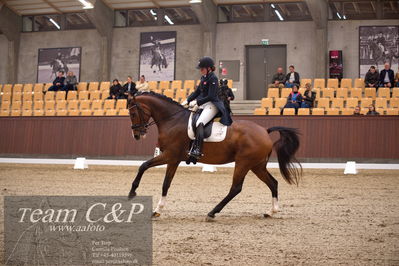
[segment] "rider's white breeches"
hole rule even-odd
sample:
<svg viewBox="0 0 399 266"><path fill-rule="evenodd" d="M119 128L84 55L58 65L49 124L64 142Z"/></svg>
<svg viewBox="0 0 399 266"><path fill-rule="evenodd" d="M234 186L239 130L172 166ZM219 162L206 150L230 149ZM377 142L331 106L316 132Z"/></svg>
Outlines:
<svg viewBox="0 0 399 266"><path fill-rule="evenodd" d="M215 117L219 110L218 109L212 102L208 102L204 104L200 106L199 105L199 109L203 109L203 110L198 120L197 120L196 124L197 128L199 124L202 123L205 125Z"/></svg>

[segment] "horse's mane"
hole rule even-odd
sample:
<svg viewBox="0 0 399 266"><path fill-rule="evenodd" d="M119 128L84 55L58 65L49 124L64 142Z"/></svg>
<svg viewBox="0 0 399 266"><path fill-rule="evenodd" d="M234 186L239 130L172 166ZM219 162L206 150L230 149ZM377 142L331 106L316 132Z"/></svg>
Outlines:
<svg viewBox="0 0 399 266"><path fill-rule="evenodd" d="M138 92L134 95L137 96L150 96L155 97L162 100L166 101L179 107L180 108L185 109L181 104L175 101L171 98L161 94L151 91L149 92Z"/></svg>

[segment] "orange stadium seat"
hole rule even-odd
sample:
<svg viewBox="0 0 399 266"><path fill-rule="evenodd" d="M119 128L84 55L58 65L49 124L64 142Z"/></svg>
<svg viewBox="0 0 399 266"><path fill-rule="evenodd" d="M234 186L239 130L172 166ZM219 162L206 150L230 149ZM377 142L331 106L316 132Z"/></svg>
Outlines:
<svg viewBox="0 0 399 266"><path fill-rule="evenodd" d="M184 88L180 88L182 89L178 89L176 92L176 97L175 97L177 101L182 101L187 98L187 90Z"/></svg>
<svg viewBox="0 0 399 266"><path fill-rule="evenodd" d="M32 95L33 88L33 84L24 84L23 89L23 93L31 93Z"/></svg>
<svg viewBox="0 0 399 266"><path fill-rule="evenodd" d="M233 88L233 80L232 79L228 79L228 84L227 84L229 88Z"/></svg>
<svg viewBox="0 0 399 266"><path fill-rule="evenodd" d="M129 114L129 110L127 109L120 109L118 113L118 115L123 116L128 116Z"/></svg>
<svg viewBox="0 0 399 266"><path fill-rule="evenodd" d="M267 97L270 98L279 98L279 89L277 88L269 88L267 92Z"/></svg>
<svg viewBox="0 0 399 266"><path fill-rule="evenodd" d="M253 113L255 115L266 115L266 109L264 108L256 108Z"/></svg>
<svg viewBox="0 0 399 266"><path fill-rule="evenodd" d="M182 81L180 80L175 80L173 81L172 81L171 85L171 89L175 91L176 91L182 88Z"/></svg>
<svg viewBox="0 0 399 266"><path fill-rule="evenodd" d="M384 115L385 113L385 109L383 108L377 108L375 109L377 113L378 112L380 115Z"/></svg>
<svg viewBox="0 0 399 266"><path fill-rule="evenodd" d="M2 101L11 101L12 94L10 93L6 93L2 95Z"/></svg>
<svg viewBox="0 0 399 266"><path fill-rule="evenodd" d="M3 88L2 89L2 93L4 94L8 93L11 94L12 92L12 84L4 84Z"/></svg>
<svg viewBox="0 0 399 266"><path fill-rule="evenodd" d="M126 109L127 109L127 100L125 99L121 99L117 100L115 109L117 110Z"/></svg>
<svg viewBox="0 0 399 266"><path fill-rule="evenodd" d="M52 100L54 100L55 96L55 92L53 91L47 91L44 98L45 101Z"/></svg>
<svg viewBox="0 0 399 266"><path fill-rule="evenodd" d="M44 105L45 103L44 108L46 111L49 110L55 110L55 101L47 101L44 103Z"/></svg>
<svg viewBox="0 0 399 266"><path fill-rule="evenodd" d="M295 115L295 108L284 108L283 111L283 115Z"/></svg>
<svg viewBox="0 0 399 266"><path fill-rule="evenodd" d="M271 98L262 98L261 103L261 107L264 108L273 108L273 99Z"/></svg>
<svg viewBox="0 0 399 266"><path fill-rule="evenodd" d="M387 107L387 99L385 98L376 98L375 103L375 107L378 108L382 108L386 109Z"/></svg>
<svg viewBox="0 0 399 266"><path fill-rule="evenodd" d="M32 116L33 114L32 110L30 109L23 109L21 115L22 116Z"/></svg>
<svg viewBox="0 0 399 266"><path fill-rule="evenodd" d="M362 98L362 89L360 88L352 88L350 91L351 96L349 97L354 98L358 98L358 99Z"/></svg>
<svg viewBox="0 0 399 266"><path fill-rule="evenodd" d="M115 106L115 100L109 99L110 100L105 100L103 109L105 110L110 109L116 109L114 108Z"/></svg>
<svg viewBox="0 0 399 266"><path fill-rule="evenodd" d="M80 108L81 110L85 110L90 109L91 101L89 100L80 100Z"/></svg>
<svg viewBox="0 0 399 266"><path fill-rule="evenodd" d="M156 81L150 81L148 82L149 86L149 90L154 91L156 91L158 86L158 82Z"/></svg>
<svg viewBox="0 0 399 266"><path fill-rule="evenodd" d="M327 115L339 115L339 109L337 108L328 108L326 109Z"/></svg>
<svg viewBox="0 0 399 266"><path fill-rule="evenodd" d="M33 100L35 101L39 100L39 101L43 100L43 93L41 92L34 92L33 96Z"/></svg>
<svg viewBox="0 0 399 266"><path fill-rule="evenodd" d="M308 108L299 108L298 111L298 115L310 115L310 109Z"/></svg>
<svg viewBox="0 0 399 266"><path fill-rule="evenodd" d="M97 110L102 109L102 103L104 103L100 100L94 100L92 103L92 110Z"/></svg>
<svg viewBox="0 0 399 266"><path fill-rule="evenodd" d="M348 96L348 88L343 87L341 88L337 88L336 93L336 97L338 98L342 98L346 99Z"/></svg>
<svg viewBox="0 0 399 266"><path fill-rule="evenodd" d="M12 91L13 95L15 93L22 93L23 84L14 84Z"/></svg>
<svg viewBox="0 0 399 266"><path fill-rule="evenodd" d="M67 100L69 101L73 100L77 100L77 91L69 91L67 95Z"/></svg>
<svg viewBox="0 0 399 266"><path fill-rule="evenodd" d="M80 115L83 116L92 116L93 111L90 109L84 109L82 110L81 108L80 113Z"/></svg>
<svg viewBox="0 0 399 266"><path fill-rule="evenodd" d="M362 98L361 101L361 107L364 108L368 108L373 102L372 98Z"/></svg>
<svg viewBox="0 0 399 266"><path fill-rule="evenodd" d="M71 110L78 110L79 108L78 109L79 105L79 101L77 100L71 100L69 101L68 102L68 108L69 112Z"/></svg>
<svg viewBox="0 0 399 266"><path fill-rule="evenodd" d="M17 101L21 101L22 99L22 93L20 92L14 92L12 95L12 100L13 102Z"/></svg>
<svg viewBox="0 0 399 266"><path fill-rule="evenodd" d="M13 109L12 111L11 109L10 116L21 116L21 110L19 109Z"/></svg>
<svg viewBox="0 0 399 266"><path fill-rule="evenodd" d="M309 83L312 87L312 79L311 79L304 78L300 80L300 87L303 88L304 88L307 83Z"/></svg>
<svg viewBox="0 0 399 266"><path fill-rule="evenodd" d="M325 113L324 109L322 108L313 108L312 111L312 115L324 115Z"/></svg>
<svg viewBox="0 0 399 266"><path fill-rule="evenodd" d="M87 91L82 91L78 93L78 99L81 100L88 100L89 98L89 92Z"/></svg>
<svg viewBox="0 0 399 266"><path fill-rule="evenodd" d="M340 87L342 88L351 89L352 87L352 79L347 78L343 78L342 80L341 78L341 83Z"/></svg>
<svg viewBox="0 0 399 266"><path fill-rule="evenodd" d="M336 89L339 87L339 80L335 78L333 79L328 79L327 82L327 88L331 88Z"/></svg>
<svg viewBox="0 0 399 266"><path fill-rule="evenodd" d="M50 83L46 83L44 86L43 91L48 91L48 89L54 84Z"/></svg>
<svg viewBox="0 0 399 266"><path fill-rule="evenodd" d="M34 85L33 92L36 93L43 93L44 86L43 83L37 83Z"/></svg>
<svg viewBox="0 0 399 266"><path fill-rule="evenodd" d="M376 88L372 87L373 88L365 88L365 92L364 90L365 93L364 97L375 99L376 97Z"/></svg>
<svg viewBox="0 0 399 266"><path fill-rule="evenodd" d="M59 100L65 100L66 98L66 92L64 91L57 91L56 94L56 98L57 102Z"/></svg>
<svg viewBox="0 0 399 266"><path fill-rule="evenodd" d="M101 95L100 91L91 91L90 94L90 100L99 100L101 99Z"/></svg>
<svg viewBox="0 0 399 266"><path fill-rule="evenodd" d="M68 110L68 115L71 116L79 116L80 114L80 110L78 109L71 109L73 110Z"/></svg>
<svg viewBox="0 0 399 266"><path fill-rule="evenodd" d="M43 110L44 108L44 102L42 101L34 101L34 104L33 109L36 110Z"/></svg>
<svg viewBox="0 0 399 266"><path fill-rule="evenodd" d="M21 111L22 103L19 101L15 102L13 102L11 108L11 116L19 116L21 115Z"/></svg>
<svg viewBox="0 0 399 266"><path fill-rule="evenodd" d="M67 101L65 100L60 100L56 102L56 106L57 104L56 109L59 110L66 110L67 108Z"/></svg>
<svg viewBox="0 0 399 266"><path fill-rule="evenodd" d="M158 90L161 94L164 90L169 89L170 85L170 82L168 81L160 81L158 89Z"/></svg>
<svg viewBox="0 0 399 266"><path fill-rule="evenodd" d="M186 80L185 79L183 88L187 90L189 90L194 89L195 85L195 81L193 80Z"/></svg>
<svg viewBox="0 0 399 266"><path fill-rule="evenodd" d="M325 108L325 109L330 107L330 99L328 98L319 98L317 101L317 108Z"/></svg>
<svg viewBox="0 0 399 266"><path fill-rule="evenodd" d="M320 79L320 78L318 79L314 79L314 83L313 87L316 88L324 89L325 87L325 79Z"/></svg>
<svg viewBox="0 0 399 266"><path fill-rule="evenodd" d="M32 92L24 92L22 96L22 100L25 101L32 101L32 96L33 96Z"/></svg>
<svg viewBox="0 0 399 266"><path fill-rule="evenodd" d="M168 97L173 99L174 97L174 90L172 89L168 89L164 90L163 94Z"/></svg>
<svg viewBox="0 0 399 266"><path fill-rule="evenodd" d="M281 93L281 98L287 98L292 91L292 89L290 88L282 88Z"/></svg>
<svg viewBox="0 0 399 266"><path fill-rule="evenodd" d="M352 108L345 108L341 109L341 114L344 115L353 115L354 111L354 109Z"/></svg>
<svg viewBox="0 0 399 266"><path fill-rule="evenodd" d="M117 110L115 109L107 109L105 113L106 116L116 116L117 114Z"/></svg>
<svg viewBox="0 0 399 266"><path fill-rule="evenodd" d="M386 115L399 115L399 109L397 108L390 108L386 109Z"/></svg>
<svg viewBox="0 0 399 266"><path fill-rule="evenodd" d="M322 97L325 98L330 98L330 99L334 98L334 89L332 88L325 88L321 90L322 94Z"/></svg>
<svg viewBox="0 0 399 266"><path fill-rule="evenodd" d="M278 98L276 99L275 100L275 108L282 108L286 105L287 101L287 98Z"/></svg>
<svg viewBox="0 0 399 266"><path fill-rule="evenodd" d="M390 88L382 87L381 86L378 90L378 97L382 98L383 97L389 99L390 97Z"/></svg>
<svg viewBox="0 0 399 266"><path fill-rule="evenodd" d="M281 113L281 109L279 108L272 108L268 110L268 115L280 115Z"/></svg>
<svg viewBox="0 0 399 266"><path fill-rule="evenodd" d="M63 109L59 110L57 110L56 113L57 116L67 116L68 112L67 110Z"/></svg>
<svg viewBox="0 0 399 266"><path fill-rule="evenodd" d="M24 101L22 105L22 109L25 110L32 110L33 102L31 101Z"/></svg>
<svg viewBox="0 0 399 266"><path fill-rule="evenodd" d="M79 93L83 91L86 91L87 89L88 83L86 82L79 82L77 86L77 90Z"/></svg>
<svg viewBox="0 0 399 266"><path fill-rule="evenodd" d="M104 110L100 109L97 109L93 111L93 115L96 116L103 116L104 114Z"/></svg>
<svg viewBox="0 0 399 266"><path fill-rule="evenodd" d="M393 108L399 108L399 98L391 98L390 101L390 107Z"/></svg>
<svg viewBox="0 0 399 266"><path fill-rule="evenodd" d="M361 108L361 109L360 113L364 115L366 115L369 110L368 108Z"/></svg>
<svg viewBox="0 0 399 266"><path fill-rule="evenodd" d="M354 82L354 86L352 87L356 88L359 88L364 89L365 87L364 80L360 78L359 79L355 79Z"/></svg>
<svg viewBox="0 0 399 266"><path fill-rule="evenodd" d="M392 90L392 98L399 97L399 87L394 87Z"/></svg>
<svg viewBox="0 0 399 266"><path fill-rule="evenodd" d="M344 99L342 98L333 98L332 101L332 108L336 108L341 109L344 107Z"/></svg>
<svg viewBox="0 0 399 266"><path fill-rule="evenodd" d="M105 91L103 90L109 91L110 87L110 82L108 81L103 81L102 83L101 81L100 88L99 90L101 91Z"/></svg>
<svg viewBox="0 0 399 266"><path fill-rule="evenodd" d="M89 85L88 90L91 91L95 91L99 89L99 82L90 82Z"/></svg>

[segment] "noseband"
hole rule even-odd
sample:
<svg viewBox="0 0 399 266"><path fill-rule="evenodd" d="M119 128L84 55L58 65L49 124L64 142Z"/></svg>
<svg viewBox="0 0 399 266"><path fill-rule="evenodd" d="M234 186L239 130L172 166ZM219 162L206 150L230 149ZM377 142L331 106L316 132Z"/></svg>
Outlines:
<svg viewBox="0 0 399 266"><path fill-rule="evenodd" d="M154 124L155 124L155 121L149 122L145 122L144 118L144 114L150 117L150 114L146 113L140 105L139 103L134 103L133 105L128 108L130 110L136 108L140 121L140 123L136 124L132 124L131 129L134 130L138 130L140 133L140 135L145 135L147 132L148 127L149 127Z"/></svg>

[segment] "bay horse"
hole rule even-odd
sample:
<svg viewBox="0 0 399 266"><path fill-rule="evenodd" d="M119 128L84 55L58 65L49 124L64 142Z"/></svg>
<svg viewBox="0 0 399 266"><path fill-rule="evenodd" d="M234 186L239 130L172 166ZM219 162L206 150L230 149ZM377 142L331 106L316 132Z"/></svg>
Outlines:
<svg viewBox="0 0 399 266"><path fill-rule="evenodd" d="M221 142L210 143L204 141L203 150L204 156L198 161L207 164L223 164L235 162L235 166L231 188L226 197L207 214L207 222L215 219L215 214L220 212L228 202L241 192L245 177L250 170L270 188L272 196L272 207L270 212L263 216L269 217L278 211L278 182L267 170L266 166L274 146L276 151L280 170L283 177L289 184L297 184L303 170L294 156L299 147L299 137L296 129L281 127L272 127L267 130L251 121L234 121L232 125L228 128L226 138ZM161 154L145 162L140 166L127 198L131 199L136 196L136 192L144 172L151 167L166 164L167 166L162 188L162 197L153 213L153 217L159 217L166 202L167 193L180 162L186 161L190 143L187 130L190 111L168 97L152 92L141 92L134 96L129 95L127 105L132 125L132 135L136 140L145 135L149 126L153 124L157 125L159 134L158 139ZM280 139L273 143L268 134L275 131L280 132ZM149 122L151 117L153 121Z"/></svg>

